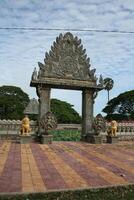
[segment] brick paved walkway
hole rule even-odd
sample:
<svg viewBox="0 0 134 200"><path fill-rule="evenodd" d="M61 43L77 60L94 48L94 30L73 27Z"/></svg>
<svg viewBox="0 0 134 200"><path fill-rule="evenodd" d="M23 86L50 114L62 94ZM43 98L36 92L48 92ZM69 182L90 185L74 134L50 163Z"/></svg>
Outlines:
<svg viewBox="0 0 134 200"><path fill-rule="evenodd" d="M101 186L134 183L134 143L127 144L110 145L106 144L100 145L93 145L85 143L75 142L55 142L51 145L29 144L18 144L7 142L0 142L0 193L5 192L42 192L48 190L58 189L94 187Z"/></svg>

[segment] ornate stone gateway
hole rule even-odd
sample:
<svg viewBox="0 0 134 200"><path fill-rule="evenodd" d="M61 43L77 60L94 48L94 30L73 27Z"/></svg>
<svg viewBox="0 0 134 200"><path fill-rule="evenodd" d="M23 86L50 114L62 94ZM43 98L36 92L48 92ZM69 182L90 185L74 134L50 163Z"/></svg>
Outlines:
<svg viewBox="0 0 134 200"><path fill-rule="evenodd" d="M94 100L97 95L98 91L103 89L103 81L101 76L98 86L97 83L97 79L95 75L95 69L90 69L90 59L86 56L86 51L81 43L81 39L78 39L77 36L75 38L69 31L64 35L60 34L56 39L56 40L51 47L51 50L47 53L45 55L44 63L38 63L39 67L38 73L35 68L33 72L31 82L29 86L36 87L36 91L39 98L39 118L41 119L43 115L47 113L50 109L50 94L51 88L71 89L76 90L82 90L82 137L83 139L93 134L93 108Z"/></svg>

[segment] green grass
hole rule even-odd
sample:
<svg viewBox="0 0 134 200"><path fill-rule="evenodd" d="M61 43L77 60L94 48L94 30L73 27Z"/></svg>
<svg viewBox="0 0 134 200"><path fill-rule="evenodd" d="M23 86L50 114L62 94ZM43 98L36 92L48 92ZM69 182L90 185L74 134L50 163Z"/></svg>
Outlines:
<svg viewBox="0 0 134 200"><path fill-rule="evenodd" d="M77 130L56 130L52 131L49 133L53 135L53 140L56 141L80 141L81 136L81 132Z"/></svg>
<svg viewBox="0 0 134 200"><path fill-rule="evenodd" d="M0 200L134 200L134 184L132 185L117 186L105 187L95 188L83 189L67 190L51 191L43 193L29 193L25 194L21 193L15 194L0 194Z"/></svg>

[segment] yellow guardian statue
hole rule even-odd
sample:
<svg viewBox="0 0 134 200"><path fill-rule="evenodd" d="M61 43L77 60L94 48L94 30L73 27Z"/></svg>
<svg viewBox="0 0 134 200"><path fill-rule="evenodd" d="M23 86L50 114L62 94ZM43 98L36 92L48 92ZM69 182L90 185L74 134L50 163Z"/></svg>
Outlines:
<svg viewBox="0 0 134 200"><path fill-rule="evenodd" d="M20 133L21 131L21 135L29 135L29 134L31 130L30 125L30 121L28 117L26 115L22 120L21 128Z"/></svg>
<svg viewBox="0 0 134 200"><path fill-rule="evenodd" d="M114 120L112 120L111 123L111 134L112 136L116 136L117 128L117 122Z"/></svg>
<svg viewBox="0 0 134 200"><path fill-rule="evenodd" d="M117 125L118 126L116 121L114 120L112 120L111 123L110 129L107 130L108 135L111 136L116 136L117 129Z"/></svg>

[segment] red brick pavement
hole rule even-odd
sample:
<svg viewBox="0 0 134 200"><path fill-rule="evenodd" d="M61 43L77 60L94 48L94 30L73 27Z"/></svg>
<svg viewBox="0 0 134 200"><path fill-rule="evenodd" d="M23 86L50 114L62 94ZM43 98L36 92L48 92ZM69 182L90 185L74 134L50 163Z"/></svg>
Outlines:
<svg viewBox="0 0 134 200"><path fill-rule="evenodd" d="M17 144L4 141L0 143L0 193L11 192L44 192L48 190L59 189L92 187L114 185L119 184L123 184L134 183L134 143L128 143L112 145L110 144L96 145L92 145L87 143L75 142L54 142L50 145L30 144Z"/></svg>

